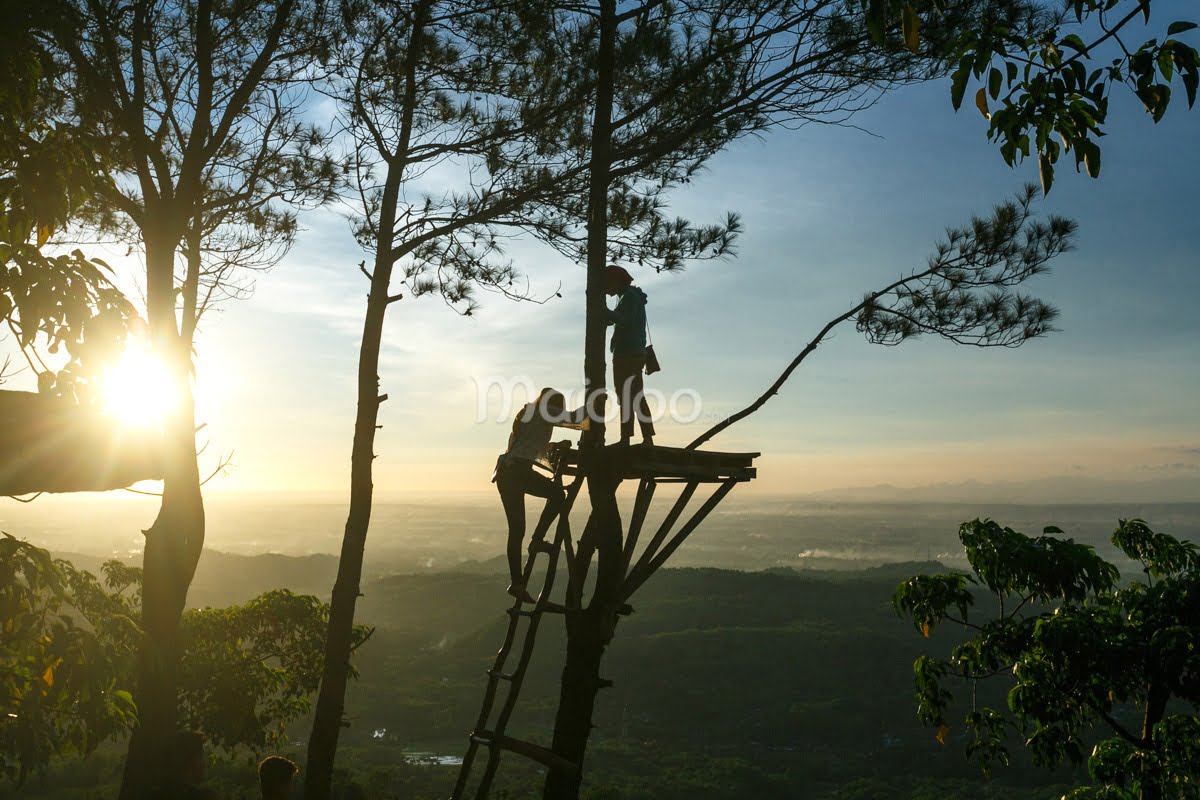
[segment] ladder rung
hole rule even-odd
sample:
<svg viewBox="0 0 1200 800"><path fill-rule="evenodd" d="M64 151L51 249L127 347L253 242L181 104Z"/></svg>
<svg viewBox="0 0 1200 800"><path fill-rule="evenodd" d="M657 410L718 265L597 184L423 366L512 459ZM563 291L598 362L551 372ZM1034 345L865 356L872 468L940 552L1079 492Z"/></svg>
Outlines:
<svg viewBox="0 0 1200 800"><path fill-rule="evenodd" d="M519 608L511 607L506 610L508 614L521 617L532 617L537 614L546 613L567 614L567 608L562 604L551 602L539 604L528 608Z"/></svg>
<svg viewBox="0 0 1200 800"><path fill-rule="evenodd" d="M528 550L530 554L539 553L552 553L556 550L558 545L557 540L548 541L544 539L540 539L530 543Z"/></svg>
<svg viewBox="0 0 1200 800"><path fill-rule="evenodd" d="M579 772L578 765L542 746L502 735L498 736L489 731L483 731L471 735L471 741L477 744L491 748L496 747L518 754L552 769L573 774Z"/></svg>

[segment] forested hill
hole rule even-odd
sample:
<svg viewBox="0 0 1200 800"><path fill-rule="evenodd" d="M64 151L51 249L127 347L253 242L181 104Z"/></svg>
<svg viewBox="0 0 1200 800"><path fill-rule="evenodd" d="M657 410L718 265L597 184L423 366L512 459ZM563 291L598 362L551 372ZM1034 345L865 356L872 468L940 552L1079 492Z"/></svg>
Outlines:
<svg viewBox="0 0 1200 800"><path fill-rule="evenodd" d="M1057 798L1071 779L1022 765L1001 771L988 783L962 757L963 742L956 730L944 748L917 722L912 696L912 662L925 650L945 649L948 631L926 641L894 613L889 602L897 582L917 572L942 570L939 564L907 563L855 571L792 571L739 572L714 569L664 569L637 595L634 614L623 619L602 671L615 685L600 694L588 780L590 800L685 800L799 797L874 800L987 797L1020 800ZM459 756L478 711L485 670L500 643L508 602L501 559L442 572L374 577L364 582L358 617L378 630L355 658L361 677L351 685L340 761L348 798L445 799L453 779L454 767L405 764L406 752ZM326 596L333 573L332 557L238 556L207 553L190 600L197 605L236 603L278 585ZM560 618L548 616L510 733L548 745L565 642ZM80 775L74 794L53 777L44 793L27 786L28 797L87 797L94 788L116 779L118 760L102 755ZM255 797L245 761L214 765L209 778L228 798ZM531 765L510 757L502 766L499 785L511 797L532 797L541 777ZM302 759L309 721L293 724L288 755Z"/></svg>
<svg viewBox="0 0 1200 800"><path fill-rule="evenodd" d="M935 796L1059 797L1053 784L1066 778L1021 767L987 785L963 759L960 738L943 747L917 722L912 697L912 662L931 645L894 614L889 601L897 582L917 572L943 569L937 564L909 563L851 572L737 572L713 569L666 569L638 595L634 614L622 621L601 673L615 684L601 694L596 716L594 767L588 780L597 797L630 798L777 797L901 798ZM365 586L361 618L379 627L374 639L359 653L360 680L351 688L346 756L364 775L380 769L397 747L456 756L476 715L486 670L499 643L505 623L502 566L496 561L494 569L383 578ZM543 623L538 648L510 734L548 745L565 640L557 617ZM529 766L509 758L501 774L516 797L538 781Z"/></svg>

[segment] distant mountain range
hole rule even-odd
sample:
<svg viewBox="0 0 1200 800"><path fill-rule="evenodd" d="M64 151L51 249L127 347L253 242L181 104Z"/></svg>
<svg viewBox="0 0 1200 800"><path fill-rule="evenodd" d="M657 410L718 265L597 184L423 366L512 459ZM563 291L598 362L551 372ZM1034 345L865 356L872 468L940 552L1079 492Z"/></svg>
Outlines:
<svg viewBox="0 0 1200 800"><path fill-rule="evenodd" d="M890 484L835 489L809 493L805 497L816 500L854 502L882 502L897 501L951 503L964 502L1053 504L1062 503L1155 503L1200 502L1200 471L1184 477L1161 478L1141 481L1100 479L1083 476L1057 476L1033 480L985 482L970 480L957 483L939 483L910 487L903 487Z"/></svg>

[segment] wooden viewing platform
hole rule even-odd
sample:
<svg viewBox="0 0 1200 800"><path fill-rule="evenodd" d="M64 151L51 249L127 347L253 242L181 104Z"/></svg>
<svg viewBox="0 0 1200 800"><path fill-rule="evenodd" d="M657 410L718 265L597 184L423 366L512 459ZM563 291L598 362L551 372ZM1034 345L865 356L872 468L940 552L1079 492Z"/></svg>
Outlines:
<svg viewBox="0 0 1200 800"><path fill-rule="evenodd" d="M636 445L611 445L604 448L603 456L619 473L623 479L650 479L657 482L722 483L732 480L748 481L757 477L753 462L761 453L730 453L661 446ZM573 448L563 453L564 475L573 476L579 473L579 451Z"/></svg>
<svg viewBox="0 0 1200 800"><path fill-rule="evenodd" d="M542 617L547 613L567 615L582 607L582 584L598 542L585 545L586 528L577 545L572 541L569 517L582 486L579 450L564 442L543 452L558 477L569 476L576 478L564 486L563 503L545 506L531 538L542 543L553 525L556 531L547 546L530 548L522 575L523 584L529 587L538 555L546 552L548 561L541 591L527 609L520 598L508 609L509 621L506 635L488 674L482 703L450 800L486 800L503 752L510 752L565 774L578 774L580 765L541 745L507 736L507 726L516 708ZM612 600L617 611L608 624L606 641L611 638L618 617L633 612L627 601L660 568L736 485L756 478L754 462L760 453L729 453L644 445L609 445L598 452L600 470L638 481L636 498L624 531L618 531L617 542L598 546L619 568L619 585ZM647 542L639 548L639 539L658 484L683 483L682 489ZM553 598L556 569L561 556L567 564L569 586L563 602ZM716 484L710 496L684 521L683 516L700 484ZM480 749L487 750L486 761L473 792L468 792L473 766ZM503 702L499 702L502 685L506 685ZM576 595L571 595L571 582L576 584ZM612 684L602 680L601 688Z"/></svg>

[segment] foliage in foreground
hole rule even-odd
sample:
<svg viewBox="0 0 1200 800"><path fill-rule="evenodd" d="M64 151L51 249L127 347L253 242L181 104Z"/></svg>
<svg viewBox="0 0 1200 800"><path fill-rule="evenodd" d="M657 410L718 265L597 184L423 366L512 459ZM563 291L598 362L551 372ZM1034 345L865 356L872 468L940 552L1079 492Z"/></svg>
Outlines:
<svg viewBox="0 0 1200 800"><path fill-rule="evenodd" d="M6 534L0 540L0 744L0 768L9 780L23 781L31 771L43 769L54 756L92 753L101 742L128 732L137 719L129 688L133 685L141 630L141 570L113 560L104 565L102 579ZM258 750L284 739L288 723L309 711L311 695L318 689L328 608L316 598L276 588L238 606L186 610L182 624L183 668L180 690L181 726L206 733L210 743L231 753L240 746ZM370 635L370 629L359 625L354 632L356 648Z"/></svg>
<svg viewBox="0 0 1200 800"><path fill-rule="evenodd" d="M1110 100L1116 91L1127 91L1139 101L1155 124L1164 117L1175 89L1183 88L1188 108L1194 107L1200 85L1200 52L1190 42L1198 23L1188 19L1174 19L1139 44L1135 32L1137 23L1152 26L1152 0L1071 0L1027 3L997 0L978 4L977 24L948 29L939 23L959 9L957 0L860 0L872 38L883 46L896 34L915 52L931 32L951 74L951 102L958 111L972 84L976 86L972 103L989 122L987 134L1009 167L1036 155L1043 190L1049 192L1054 180L1055 165L1063 153L1073 154L1076 170L1098 178L1101 168L1101 149L1098 139L1106 134Z"/></svg>
<svg viewBox="0 0 1200 800"><path fill-rule="evenodd" d="M5 534L0 540L0 771L6 779L23 781L30 770L44 766L54 754L89 753L103 740L128 728L135 715L120 654L104 644L102 635L77 624L70 612L70 590L61 567L44 551Z"/></svg>
<svg viewBox="0 0 1200 800"><path fill-rule="evenodd" d="M87 375L96 373L117 351L137 316L131 304L111 282L111 270L100 259L90 259L78 250L55 254L43 252L51 236L69 225L80 209L107 181L104 171L105 146L97 136L59 120L55 110L62 104L52 85L57 66L41 42L48 15L40 3L0 0L0 18L6 21L0 37L0 311L0 325L12 332L16 346L39 376L39 390L64 395L82 395L88 390ZM31 350L40 338L51 355L64 351L66 358L53 370Z"/></svg>
<svg viewBox="0 0 1200 800"><path fill-rule="evenodd" d="M1019 734L1036 764L1083 763L1086 741L1102 731L1086 762L1095 785L1077 788L1066 796L1072 800L1194 799L1200 789L1200 553L1194 544L1152 531L1143 520L1121 520L1111 543L1142 568L1142 578L1121 585L1118 567L1100 557L1093 548L1059 536L1061 529L1047 526L1042 536L1030 537L992 521L978 520L962 524L959 532L972 574L918 575L899 585L893 603L927 638L936 626L950 622L973 634L943 658L921 656L914 665L919 716L945 741L950 729L951 682L962 682L971 691L972 703L963 720L968 734L967 753L985 766L1008 763L1010 738ZM1006 708L976 701L981 682L993 679L1007 681ZM971 618L979 594L994 596L999 613L989 619Z"/></svg>

